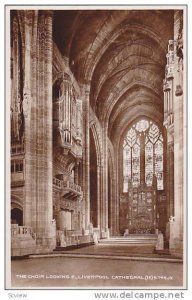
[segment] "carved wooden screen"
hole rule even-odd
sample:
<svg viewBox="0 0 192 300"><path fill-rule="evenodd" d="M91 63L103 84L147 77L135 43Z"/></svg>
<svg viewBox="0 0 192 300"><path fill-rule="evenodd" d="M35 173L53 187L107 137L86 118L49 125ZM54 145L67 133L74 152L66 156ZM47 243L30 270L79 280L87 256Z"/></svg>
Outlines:
<svg viewBox="0 0 192 300"><path fill-rule="evenodd" d="M156 210L157 212L156 205L156 188L154 185L149 187L145 184L142 184L138 187L133 187L132 183L130 181L129 185L128 202L128 223L129 233L140 234L142 234L155 233L156 225Z"/></svg>

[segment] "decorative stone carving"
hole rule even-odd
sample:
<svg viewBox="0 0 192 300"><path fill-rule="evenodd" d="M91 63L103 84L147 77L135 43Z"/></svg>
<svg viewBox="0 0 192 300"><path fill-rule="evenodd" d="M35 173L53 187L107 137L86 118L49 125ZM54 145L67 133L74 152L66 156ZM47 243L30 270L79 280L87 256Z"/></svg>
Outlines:
<svg viewBox="0 0 192 300"><path fill-rule="evenodd" d="M138 186L137 188L132 186L129 187L130 192L129 192L128 196L129 208L128 206L129 223L128 225L129 233L140 233L144 234L148 233L152 233L155 231L156 227L156 192L157 184L155 181L152 187L148 187L145 183Z"/></svg>
<svg viewBox="0 0 192 300"><path fill-rule="evenodd" d="M124 236L125 237L129 236L129 229L125 229Z"/></svg>
<svg viewBox="0 0 192 300"><path fill-rule="evenodd" d="M21 141L22 135L21 129L23 121L22 114L22 66L21 68L22 62L22 55L20 50L21 44L20 34L20 30L17 17L14 17L12 25L11 47L11 80L12 78L11 85L11 132L12 142L17 142Z"/></svg>
<svg viewBox="0 0 192 300"><path fill-rule="evenodd" d="M177 70L178 72L183 71L183 16L181 12L179 15L179 24L178 35L177 39L175 43L176 43L176 55L178 59L178 68Z"/></svg>
<svg viewBox="0 0 192 300"><path fill-rule="evenodd" d="M63 80L65 80L70 82L71 80L70 81L70 76L66 73L64 73L63 76Z"/></svg>
<svg viewBox="0 0 192 300"><path fill-rule="evenodd" d="M163 88L164 92L167 92L171 90L171 81L169 81L166 79L164 79L163 84Z"/></svg>
<svg viewBox="0 0 192 300"><path fill-rule="evenodd" d="M178 59L178 64L179 66L181 62L182 64L183 58L183 34L181 29L180 32L179 31L176 47L176 52Z"/></svg>
<svg viewBox="0 0 192 300"><path fill-rule="evenodd" d="M177 85L176 88L175 95L177 96L181 96L183 94L183 90L181 86L182 85Z"/></svg>
<svg viewBox="0 0 192 300"><path fill-rule="evenodd" d="M175 217L174 216L170 216L169 221L170 225L171 224L175 222Z"/></svg>
<svg viewBox="0 0 192 300"><path fill-rule="evenodd" d="M23 91L23 113L26 119L27 118L28 118L30 111L32 98L31 95L29 88L27 88L25 87Z"/></svg>
<svg viewBox="0 0 192 300"><path fill-rule="evenodd" d="M167 64L165 70L165 79L170 80L172 80L174 77L174 42L173 40L169 40L168 48L168 52L166 56L167 60Z"/></svg>
<svg viewBox="0 0 192 300"><path fill-rule="evenodd" d="M18 97L15 98L14 103L16 105L12 105L11 108L11 129L12 139L15 140L20 141L21 139L21 132L20 132L22 124L22 117L21 104L21 100L19 94Z"/></svg>
<svg viewBox="0 0 192 300"><path fill-rule="evenodd" d="M174 117L173 114L173 82L174 78L175 62L175 41L173 40L169 40L168 47L168 51L166 56L167 60L167 64L165 70L165 78L163 81L164 101L164 124L168 130L168 127L172 124L173 124Z"/></svg>

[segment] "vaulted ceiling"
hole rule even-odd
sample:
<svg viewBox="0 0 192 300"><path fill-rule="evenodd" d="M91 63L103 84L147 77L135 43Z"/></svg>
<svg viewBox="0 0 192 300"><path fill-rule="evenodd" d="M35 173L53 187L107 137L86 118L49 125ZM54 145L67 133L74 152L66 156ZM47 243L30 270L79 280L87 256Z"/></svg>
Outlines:
<svg viewBox="0 0 192 300"><path fill-rule="evenodd" d="M108 135L113 142L120 136L131 121L141 115L147 116L162 122L163 120L163 81L165 70L168 40L173 39L173 10L104 10L99 9L95 10L54 11L54 20L53 33L55 41L63 55L68 57L70 66L79 84L90 84L90 104L101 122L108 128Z"/></svg>

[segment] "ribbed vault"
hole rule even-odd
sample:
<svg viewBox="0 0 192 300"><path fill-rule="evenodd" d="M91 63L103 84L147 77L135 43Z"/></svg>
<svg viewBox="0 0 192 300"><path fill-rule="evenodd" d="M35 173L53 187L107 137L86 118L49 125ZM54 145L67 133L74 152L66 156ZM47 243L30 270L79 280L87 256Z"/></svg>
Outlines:
<svg viewBox="0 0 192 300"><path fill-rule="evenodd" d="M79 83L83 83L90 84L90 104L92 107L101 123L108 128L108 136L114 144L131 121L140 115L145 115L160 122L163 120L163 88L162 83L164 76L166 60L166 56L168 40L173 37L173 10L100 10L68 11L56 11L54 20L55 28L61 28L54 34L57 44L64 55L69 58L70 67Z"/></svg>

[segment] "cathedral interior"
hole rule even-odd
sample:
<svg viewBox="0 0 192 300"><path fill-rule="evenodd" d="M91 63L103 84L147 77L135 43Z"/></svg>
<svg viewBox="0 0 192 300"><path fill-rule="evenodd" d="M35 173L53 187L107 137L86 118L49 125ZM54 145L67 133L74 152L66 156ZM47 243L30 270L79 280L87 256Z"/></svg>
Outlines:
<svg viewBox="0 0 192 300"><path fill-rule="evenodd" d="M11 255L14 257L46 253L101 243L135 239L144 243L147 239L153 243L153 251L165 251L176 257L183 257L184 223L184 142L184 111L185 91L183 87L183 10L165 9L77 9L31 10L14 9L10 11L10 88L11 160Z"/></svg>

